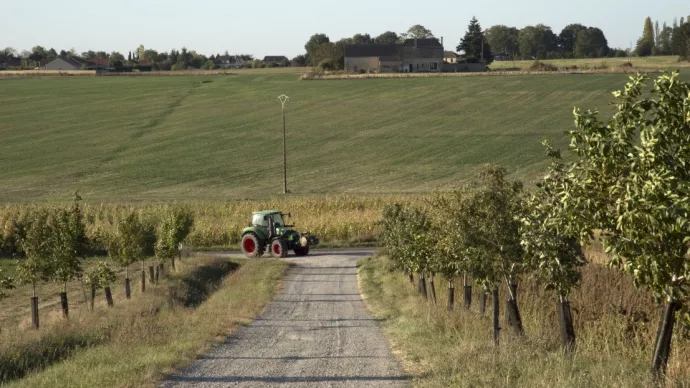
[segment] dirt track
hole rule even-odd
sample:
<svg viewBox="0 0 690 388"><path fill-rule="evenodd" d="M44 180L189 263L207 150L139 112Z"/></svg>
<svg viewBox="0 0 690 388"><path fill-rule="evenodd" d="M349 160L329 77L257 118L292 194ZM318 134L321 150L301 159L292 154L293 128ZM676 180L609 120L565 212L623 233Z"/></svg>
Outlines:
<svg viewBox="0 0 690 388"><path fill-rule="evenodd" d="M305 387L392 387L408 386L408 382L390 351L386 340L375 319L366 312L357 287L356 261L372 254L371 250L341 251L315 252L307 258L287 258L298 265L289 270L284 280L284 292L270 303L265 312L251 324L240 329L223 343L185 369L169 377L163 387L272 387L276 386Z"/></svg>

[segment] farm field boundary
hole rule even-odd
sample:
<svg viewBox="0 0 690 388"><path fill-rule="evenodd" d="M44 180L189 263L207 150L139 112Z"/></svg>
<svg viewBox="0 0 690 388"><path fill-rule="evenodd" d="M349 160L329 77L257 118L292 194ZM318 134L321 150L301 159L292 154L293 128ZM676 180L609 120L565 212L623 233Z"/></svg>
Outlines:
<svg viewBox="0 0 690 388"><path fill-rule="evenodd" d="M647 73L659 73L663 71L658 68L614 68L583 70L532 71L527 70L513 71L466 72L448 73L385 73L363 74L328 74L306 73L301 76L301 80L333 80L356 79L393 79L416 78L441 78L464 77L485 77L508 76L527 76L550 75L573 75L596 74L624 74Z"/></svg>
<svg viewBox="0 0 690 388"><path fill-rule="evenodd" d="M472 303L469 309L463 307L463 286L455 287L456 310L448 312L445 305L448 283L439 276L436 280L437 306L426 300L417 292L417 278L413 286L403 273L389 271L390 262L384 256L359 261L360 290L372 314L380 319L394 351L409 374L416 376L412 385L419 387L453 386L458 387L488 386L501 387L601 386L642 387L654 386L649 376L648 359L654 345L655 329L659 321L659 310L648 293L634 288L630 277L615 270L596 265L589 265L583 268L582 286L573 293L574 318L578 335L578 347L571 357L564 357L560 347L557 316L552 299L532 278L520 283L519 292L525 336L521 338L514 336L501 311L502 343L497 347L493 344L490 307L493 301L488 295L486 316L478 311L479 287L473 287ZM684 386L690 377L690 371L685 362L690 356L690 343L677 337L673 345L673 355L669 364L667 386ZM507 293L502 289L499 297L501 308L507 299ZM610 304L599 295L607 295L618 302Z"/></svg>
<svg viewBox="0 0 690 388"><path fill-rule="evenodd" d="M167 374L183 366L216 343L224 339L241 325L250 322L263 308L280 286L280 279L288 266L285 262L263 260L263 261L226 260L198 257L187 260L186 275L174 275L157 289L153 288L148 294L136 295L129 301L119 300L112 310L99 305L94 314L85 314L84 319L65 322L59 332L65 333L95 328L98 322L108 324L109 334L100 344L75 351L72 357L6 385L12 387L54 386L59 387L84 386L115 387L120 386L154 386ZM218 269L229 265L234 268L241 264L238 269L223 278ZM218 285L205 291L196 288L210 282L212 276ZM174 303L170 305L170 292L174 292ZM205 293L203 304L198 297ZM205 263L197 268L193 263ZM50 328L46 327L41 330L49 332Z"/></svg>

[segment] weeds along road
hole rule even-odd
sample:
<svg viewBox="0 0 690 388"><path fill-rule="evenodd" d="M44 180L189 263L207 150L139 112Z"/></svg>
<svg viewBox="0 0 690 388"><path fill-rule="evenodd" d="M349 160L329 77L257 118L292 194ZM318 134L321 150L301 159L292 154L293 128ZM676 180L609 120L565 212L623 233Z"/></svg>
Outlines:
<svg viewBox="0 0 690 388"><path fill-rule="evenodd" d="M288 270L284 282L282 294L269 304L265 312L251 324L238 330L235 334L184 369L168 377L163 387L362 387L396 387L407 386L408 382L391 352L383 333L376 320L367 313L358 290L356 264L359 259L372 255L373 250L315 251L305 258L287 257L297 265Z"/></svg>

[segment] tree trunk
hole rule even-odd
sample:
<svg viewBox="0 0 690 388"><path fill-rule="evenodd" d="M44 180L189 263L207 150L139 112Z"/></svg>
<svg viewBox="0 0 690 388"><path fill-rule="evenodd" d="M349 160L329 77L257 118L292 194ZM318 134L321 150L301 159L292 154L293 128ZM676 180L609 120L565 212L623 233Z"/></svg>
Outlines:
<svg viewBox="0 0 690 388"><path fill-rule="evenodd" d="M86 303L88 302L88 298L87 295L83 278L83 276L82 276L79 278L80 282L84 297L84 303Z"/></svg>
<svg viewBox="0 0 690 388"><path fill-rule="evenodd" d="M566 297L563 296L559 298L558 307L558 312L562 343L563 349L566 354L570 354L575 348L576 341L571 308L569 302Z"/></svg>
<svg viewBox="0 0 690 388"><path fill-rule="evenodd" d="M31 298L31 303L32 321L32 325L34 329L38 330L40 326L39 323L38 299L38 297L34 296L32 297Z"/></svg>
<svg viewBox="0 0 690 388"><path fill-rule="evenodd" d="M485 314L486 304L487 295L486 291L482 289L479 298L479 311L481 315L484 315Z"/></svg>
<svg viewBox="0 0 690 388"><path fill-rule="evenodd" d="M423 276L422 274L418 272L418 281L417 285L418 293L421 294L422 294L422 282Z"/></svg>
<svg viewBox="0 0 690 388"><path fill-rule="evenodd" d="M155 266L155 283L158 284L159 282L160 268L160 264Z"/></svg>
<svg viewBox="0 0 690 388"><path fill-rule="evenodd" d="M114 305L114 303L111 290L109 286L107 287L105 287L104 290L108 307L113 307ZM128 290L129 286L129 285L128 278L126 284Z"/></svg>
<svg viewBox="0 0 690 388"><path fill-rule="evenodd" d="M160 263L159 266L160 270L160 274L161 278L164 276L165 272L165 265L164 263Z"/></svg>
<svg viewBox="0 0 690 388"><path fill-rule="evenodd" d="M423 274L420 274L420 285L422 296L426 299L428 299L427 289L426 284L426 280Z"/></svg>
<svg viewBox="0 0 690 388"><path fill-rule="evenodd" d="M172 257L171 259L171 263L172 271L175 272L176 272L175 259L175 257Z"/></svg>
<svg viewBox="0 0 690 388"><path fill-rule="evenodd" d="M524 331L520 314L519 309L516 298L517 284L512 284L512 283L508 285L510 291L508 300L506 306L506 317L510 325L513 329L516 335L521 336L524 334Z"/></svg>
<svg viewBox="0 0 690 388"><path fill-rule="evenodd" d="M131 299L131 295L130 280L131 279L127 278L125 280L125 289L126 299Z"/></svg>
<svg viewBox="0 0 690 388"><path fill-rule="evenodd" d="M675 315L680 306L679 302L674 301L665 303L662 313L662 317L659 328L653 355L652 366L652 372L655 377L662 377L665 373L671 349L671 345L673 330L675 323Z"/></svg>
<svg viewBox="0 0 690 388"><path fill-rule="evenodd" d="M467 274L464 274L463 278L464 292L464 306L466 309L470 309L471 305L472 295L472 288L471 284L468 283Z"/></svg>
<svg viewBox="0 0 690 388"><path fill-rule="evenodd" d="M141 272L141 292L144 293L146 288L146 273L143 269Z"/></svg>
<svg viewBox="0 0 690 388"><path fill-rule="evenodd" d="M499 326L499 291L497 286L492 290L493 312L493 328L494 340L495 346L499 344L500 327Z"/></svg>
<svg viewBox="0 0 690 388"><path fill-rule="evenodd" d="M150 284L154 284L155 280L155 277L154 266L150 266L148 267L149 271L149 282Z"/></svg>
<svg viewBox="0 0 690 388"><path fill-rule="evenodd" d="M432 272L429 276L429 286L431 295L431 299L433 304L436 305L436 296L434 280L434 275Z"/></svg>
<svg viewBox="0 0 690 388"><path fill-rule="evenodd" d="M94 311L95 298L96 294L96 289L94 285L92 285L91 288L91 294L90 307L90 311Z"/></svg>
<svg viewBox="0 0 690 388"><path fill-rule="evenodd" d="M414 277L412 273L409 273L409 279L410 283L414 285Z"/></svg>
<svg viewBox="0 0 690 388"><path fill-rule="evenodd" d="M63 314L63 317L68 318L69 314L68 301L66 292L61 292L60 295L61 306Z"/></svg>
<svg viewBox="0 0 690 388"><path fill-rule="evenodd" d="M448 296L448 300L447 309L449 311L453 311L454 305L454 288L453 279L449 280Z"/></svg>

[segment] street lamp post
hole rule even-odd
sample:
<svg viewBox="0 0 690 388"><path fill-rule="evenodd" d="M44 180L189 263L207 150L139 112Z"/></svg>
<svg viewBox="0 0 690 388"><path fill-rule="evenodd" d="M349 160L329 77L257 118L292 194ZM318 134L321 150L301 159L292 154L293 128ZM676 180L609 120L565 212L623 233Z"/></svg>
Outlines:
<svg viewBox="0 0 690 388"><path fill-rule="evenodd" d="M285 104L289 101L289 97L283 94L278 97L278 99L281 103L282 107L282 112L283 134L283 158L284 180L284 189L282 193L287 194L287 179L286 144L286 136L285 113Z"/></svg>

